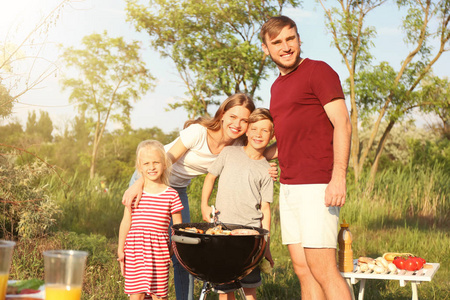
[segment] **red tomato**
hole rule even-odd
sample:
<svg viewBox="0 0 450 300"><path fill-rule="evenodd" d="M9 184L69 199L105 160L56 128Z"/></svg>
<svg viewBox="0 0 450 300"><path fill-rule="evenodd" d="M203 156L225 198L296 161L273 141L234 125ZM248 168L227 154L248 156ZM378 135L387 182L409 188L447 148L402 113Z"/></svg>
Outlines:
<svg viewBox="0 0 450 300"><path fill-rule="evenodd" d="M417 270L417 263L415 262L413 257L411 257L407 259L405 263L405 269L409 271L413 271Z"/></svg>
<svg viewBox="0 0 450 300"><path fill-rule="evenodd" d="M419 257L411 257L413 258L409 258L414 262L415 262L417 266L416 270L420 270L423 266L423 263L421 258Z"/></svg>
<svg viewBox="0 0 450 300"><path fill-rule="evenodd" d="M405 264L406 260L402 257L396 257L393 262L395 266L399 269L405 269Z"/></svg>
<svg viewBox="0 0 450 300"><path fill-rule="evenodd" d="M416 257L421 260L422 264L422 266L426 264L426 260L420 257Z"/></svg>

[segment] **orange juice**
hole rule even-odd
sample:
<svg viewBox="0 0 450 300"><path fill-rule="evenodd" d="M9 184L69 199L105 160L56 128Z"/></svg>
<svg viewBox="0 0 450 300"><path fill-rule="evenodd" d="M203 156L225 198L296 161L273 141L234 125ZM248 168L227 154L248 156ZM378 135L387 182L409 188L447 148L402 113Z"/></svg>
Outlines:
<svg viewBox="0 0 450 300"><path fill-rule="evenodd" d="M56 285L46 285L45 290L45 299L48 300L80 300L81 298L81 286L76 286Z"/></svg>
<svg viewBox="0 0 450 300"><path fill-rule="evenodd" d="M9 274L2 273L1 275L0 273L0 300L5 300L5 297L7 289L7 285L8 279Z"/></svg>

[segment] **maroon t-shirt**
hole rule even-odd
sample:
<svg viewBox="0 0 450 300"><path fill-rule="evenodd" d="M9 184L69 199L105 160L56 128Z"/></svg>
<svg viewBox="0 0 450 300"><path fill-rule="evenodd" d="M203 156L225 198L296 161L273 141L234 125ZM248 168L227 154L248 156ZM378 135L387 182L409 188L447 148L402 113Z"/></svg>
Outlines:
<svg viewBox="0 0 450 300"><path fill-rule="evenodd" d="M325 112L323 106L335 99L344 99L344 96L338 74L325 62L305 59L296 69L287 75L278 77L272 85L271 94L270 111L273 117L278 150L278 157L281 170L280 182L284 184L309 184L330 183L333 164L333 127Z"/></svg>

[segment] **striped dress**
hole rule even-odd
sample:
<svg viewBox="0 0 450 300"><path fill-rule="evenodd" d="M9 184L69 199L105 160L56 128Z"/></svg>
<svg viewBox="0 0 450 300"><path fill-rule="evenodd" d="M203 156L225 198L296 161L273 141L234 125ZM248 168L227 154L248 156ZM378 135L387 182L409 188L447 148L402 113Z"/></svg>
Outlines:
<svg viewBox="0 0 450 300"><path fill-rule="evenodd" d="M183 209L178 193L172 188L168 187L165 191L159 194L149 194L144 191L141 199L137 208L132 204L132 217L131 226L126 238L125 245L125 294L145 293L149 295L153 294L159 297L168 297L168 285L170 258L169 251L169 239L168 230L170 223L171 215Z"/></svg>

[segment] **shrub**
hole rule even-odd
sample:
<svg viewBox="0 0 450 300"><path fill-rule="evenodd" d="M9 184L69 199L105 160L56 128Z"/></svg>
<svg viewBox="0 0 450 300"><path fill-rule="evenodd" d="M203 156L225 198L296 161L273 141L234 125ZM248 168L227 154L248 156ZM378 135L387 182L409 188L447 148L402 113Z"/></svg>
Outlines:
<svg viewBox="0 0 450 300"><path fill-rule="evenodd" d="M0 202L2 202L2 213L0 219L0 226L4 237L13 238L19 236L26 238L34 238L44 236L55 223L55 219L59 212L57 205L49 195L45 185L41 184L42 179L46 177L51 171L46 165L40 162L36 162L21 166L15 165L14 155L0 157Z"/></svg>

